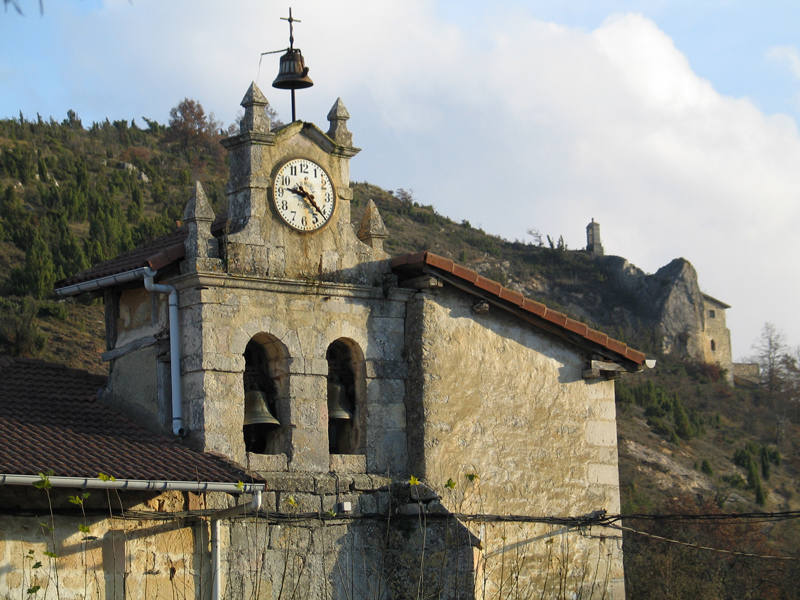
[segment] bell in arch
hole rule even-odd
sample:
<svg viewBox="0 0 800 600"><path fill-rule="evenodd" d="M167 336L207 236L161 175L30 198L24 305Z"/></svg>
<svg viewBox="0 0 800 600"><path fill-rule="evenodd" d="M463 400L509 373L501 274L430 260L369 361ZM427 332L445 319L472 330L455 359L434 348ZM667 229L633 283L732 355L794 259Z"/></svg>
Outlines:
<svg viewBox="0 0 800 600"><path fill-rule="evenodd" d="M268 407L266 394L262 391L255 390L246 392L245 397L245 406L244 425L266 424L269 425L280 425L280 423L270 411Z"/></svg>
<svg viewBox="0 0 800 600"><path fill-rule="evenodd" d="M340 420L348 420L352 419L352 413L343 405L344 391L342 385L337 382L330 381L328 385L328 413L329 419Z"/></svg>
<svg viewBox="0 0 800 600"><path fill-rule="evenodd" d="M288 89L293 90L307 88L312 86L313 82L308 76L309 68L305 66L304 60L300 49L290 48L281 56L280 61L279 73L273 82L272 86L279 89Z"/></svg>

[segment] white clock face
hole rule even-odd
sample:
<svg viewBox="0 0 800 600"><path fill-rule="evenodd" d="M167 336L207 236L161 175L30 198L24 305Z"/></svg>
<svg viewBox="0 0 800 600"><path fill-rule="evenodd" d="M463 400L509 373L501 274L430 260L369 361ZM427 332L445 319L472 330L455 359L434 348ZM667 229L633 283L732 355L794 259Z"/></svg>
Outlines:
<svg viewBox="0 0 800 600"><path fill-rule="evenodd" d="M314 231L320 229L330 220L335 208L335 192L330 177L319 165L309 159L297 158L288 161L279 168L273 183L273 196L276 210L280 216L289 226L300 231Z"/></svg>

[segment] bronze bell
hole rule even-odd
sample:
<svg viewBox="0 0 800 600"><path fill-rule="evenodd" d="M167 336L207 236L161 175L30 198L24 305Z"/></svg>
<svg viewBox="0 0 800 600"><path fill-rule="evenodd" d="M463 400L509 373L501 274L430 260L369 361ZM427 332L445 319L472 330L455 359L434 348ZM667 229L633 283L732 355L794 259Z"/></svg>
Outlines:
<svg viewBox="0 0 800 600"><path fill-rule="evenodd" d="M285 54L281 56L279 72L272 84L275 88L291 90L311 87L314 83L308 76L309 68L305 66L302 54L299 49L289 48Z"/></svg>
<svg viewBox="0 0 800 600"><path fill-rule="evenodd" d="M336 382L329 382L328 387L328 413L329 419L342 420L348 420L352 419L352 415L350 411L346 409L342 403L343 393L342 385Z"/></svg>
<svg viewBox="0 0 800 600"><path fill-rule="evenodd" d="M266 394L262 391L254 390L256 391L249 391L245 393L245 406L244 425L264 424L273 425L280 425L280 423L270 411L268 407Z"/></svg>

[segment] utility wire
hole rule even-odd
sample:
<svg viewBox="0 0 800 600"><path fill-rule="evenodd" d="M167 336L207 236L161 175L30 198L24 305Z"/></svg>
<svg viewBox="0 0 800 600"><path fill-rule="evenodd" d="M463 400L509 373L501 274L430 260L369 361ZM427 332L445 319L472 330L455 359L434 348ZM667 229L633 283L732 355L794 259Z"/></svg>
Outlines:
<svg viewBox="0 0 800 600"><path fill-rule="evenodd" d="M623 530L657 540L688 547L701 550L705 550L737 556L764 559L792 561L800 561L800 557L775 555L768 555L744 552L706 546L678 540L642 531L626 526L609 524L608 526L615 529Z"/></svg>

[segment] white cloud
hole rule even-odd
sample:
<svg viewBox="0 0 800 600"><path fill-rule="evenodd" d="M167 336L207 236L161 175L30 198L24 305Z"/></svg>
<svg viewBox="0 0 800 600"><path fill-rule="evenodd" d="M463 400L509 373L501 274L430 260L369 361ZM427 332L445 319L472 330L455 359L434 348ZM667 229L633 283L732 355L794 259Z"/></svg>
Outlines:
<svg viewBox="0 0 800 600"><path fill-rule="evenodd" d="M800 222L800 143L795 122L787 116L765 116L750 101L726 97L693 71L686 57L654 22L637 14L614 15L592 32L537 20L523 13L486 18L478 30L465 31L438 18L433 1L297 0L292 10L303 22L295 28L296 45L302 48L316 86L298 94L299 117L324 125L324 115L337 96L342 96L352 115L350 126L364 151L353 162L353 176L387 186L414 188L419 200L456 219L465 219L510 238L523 238L528 227L564 237L572 248L584 245L584 226L592 216L601 223L606 251L623 255L651 272L677 255L694 262L706 292L733 305L730 315L736 355L747 354L765 319L775 321L795 344L800 341L792 300L800 295L799 271L790 259L796 251L795 223ZM102 13L66 20L62 29L63 76L76 109L114 118L143 115L165 119L169 108L185 96L194 97L228 123L236 113L241 96L257 72L259 52L286 47L287 30L282 11L255 0L230 3L195 1L107 0ZM288 113L288 94L270 88L278 60L265 56L259 84L285 118ZM793 47L777 47L768 56L784 62L800 77L800 58Z"/></svg>
<svg viewBox="0 0 800 600"><path fill-rule="evenodd" d="M783 46L773 46L768 49L766 53L767 58L776 62L785 64L796 79L800 79L800 55L794 46L785 45Z"/></svg>

